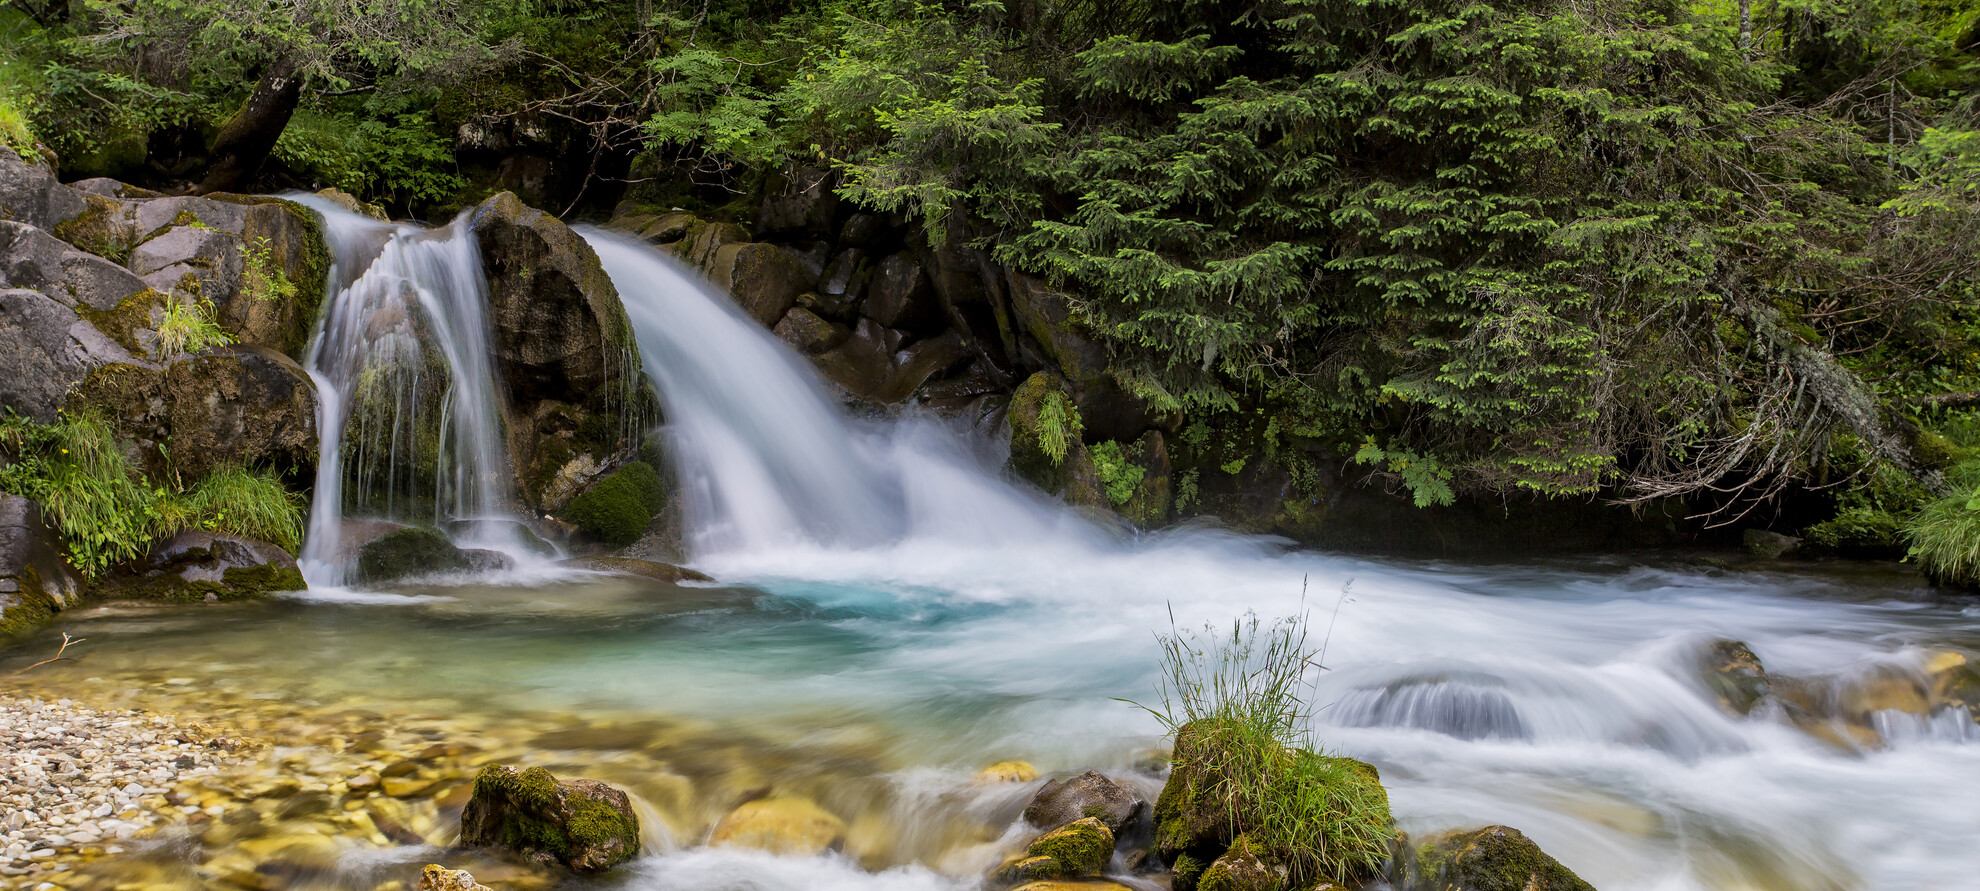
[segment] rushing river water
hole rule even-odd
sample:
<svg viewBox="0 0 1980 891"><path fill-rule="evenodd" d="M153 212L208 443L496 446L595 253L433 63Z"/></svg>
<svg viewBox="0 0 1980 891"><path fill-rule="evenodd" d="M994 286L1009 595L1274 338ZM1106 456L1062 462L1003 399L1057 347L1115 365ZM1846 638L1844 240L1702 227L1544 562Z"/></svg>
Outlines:
<svg viewBox="0 0 1980 891"><path fill-rule="evenodd" d="M994 438L940 418L849 419L833 407L802 362L650 248L587 231L623 296L664 407L690 517L692 563L720 583L686 588L535 568L368 592L330 586L270 603L172 607L102 606L70 614L53 630L89 638L83 661L47 667L19 682L29 691L120 700L197 717L199 707L301 722L327 738L281 738L264 771L402 743L378 736L397 726L426 742L462 738L487 757L531 756L563 773L597 776L630 788L648 808L649 852L602 884L632 889L975 888L1013 843L1016 815L1038 783L982 783L975 774L991 762L1026 760L1048 774L1098 767L1153 794L1162 781L1162 725L1129 700L1155 704L1160 634L1257 615L1308 614L1327 651L1312 675L1317 739L1380 767L1400 826L1413 833L1500 823L1518 827L1603 891L1666 889L1973 889L1980 865L1980 731L1966 712L1939 706L1928 671L1980 652L1980 607L1932 598L1915 576L1891 568L1601 559L1491 566L1372 561L1288 550L1277 543L1198 527L1144 535L1097 525L1002 476ZM704 844L712 825L735 802L766 791L809 797L848 823L843 853L784 858ZM445 843L448 796L434 791L425 830L352 836L339 861L287 887L375 888L384 868L448 855L409 842ZM1702 677L1700 655L1717 638L1742 640L1813 708L1794 716L1772 702L1741 718L1724 711ZM194 843L132 857L192 862L252 844L210 829ZM445 255L418 233L355 224L331 228ZM0 654L0 670L27 663L51 647L45 634Z"/></svg>

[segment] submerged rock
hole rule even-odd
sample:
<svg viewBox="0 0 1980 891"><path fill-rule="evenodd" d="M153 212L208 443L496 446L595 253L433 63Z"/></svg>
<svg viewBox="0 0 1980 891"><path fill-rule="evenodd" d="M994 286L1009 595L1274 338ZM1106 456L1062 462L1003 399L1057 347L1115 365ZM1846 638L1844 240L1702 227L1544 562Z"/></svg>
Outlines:
<svg viewBox="0 0 1980 891"><path fill-rule="evenodd" d="M412 527L406 527L385 533L357 548L353 580L362 583L380 583L430 573L471 570L474 564L469 556L436 530Z"/></svg>
<svg viewBox="0 0 1980 891"><path fill-rule="evenodd" d="M1516 829L1504 826L1490 826L1479 830L1449 834L1417 848L1418 865L1423 876L1436 882L1435 887L1449 891L1595 891L1590 885L1546 853Z"/></svg>
<svg viewBox="0 0 1980 891"><path fill-rule="evenodd" d="M742 804L723 818L713 830L709 844L747 847L787 856L813 856L842 849L846 838L846 822L807 799L779 796L754 800Z"/></svg>
<svg viewBox="0 0 1980 891"><path fill-rule="evenodd" d="M668 583L677 583L683 581L714 581L710 576L684 567L653 561L622 557L594 556L583 556L560 561L559 565L594 572L604 572L645 578Z"/></svg>
<svg viewBox="0 0 1980 891"><path fill-rule="evenodd" d="M497 764L484 766L475 779L472 796L461 816L461 841L464 845L498 847L514 850L540 862L556 862L578 872L600 872L632 858L640 852L639 825L627 794L607 784L587 779L560 781L542 767L523 769Z"/></svg>
<svg viewBox="0 0 1980 891"><path fill-rule="evenodd" d="M1772 682L1758 658L1744 642L1719 638L1709 645L1702 657L1702 667L1707 685L1715 695L1721 708L1731 715L1744 716L1773 691Z"/></svg>
<svg viewBox="0 0 1980 891"><path fill-rule="evenodd" d="M1020 761L1003 761L988 766L977 773L975 778L978 783L1030 782L1036 780L1039 774L1036 768L1028 762Z"/></svg>
<svg viewBox="0 0 1980 891"><path fill-rule="evenodd" d="M1036 794L1023 813L1024 819L1035 826L1047 829L1057 828L1084 818L1097 818L1112 833L1118 833L1146 809L1147 804L1141 796L1128 787L1112 780L1096 771L1090 770L1068 779L1050 781Z"/></svg>
<svg viewBox="0 0 1980 891"><path fill-rule="evenodd" d="M1041 879L1074 878L1098 875L1105 869L1112 857L1116 835L1096 817L1085 817L1041 835L1029 844L1020 858L1002 868L999 878L1009 882L1027 882Z"/></svg>

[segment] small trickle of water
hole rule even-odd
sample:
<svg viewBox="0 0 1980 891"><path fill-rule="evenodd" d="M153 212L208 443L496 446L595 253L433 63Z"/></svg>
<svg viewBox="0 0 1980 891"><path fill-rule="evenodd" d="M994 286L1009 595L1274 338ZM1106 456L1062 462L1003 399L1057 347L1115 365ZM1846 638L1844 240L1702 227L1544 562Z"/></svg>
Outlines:
<svg viewBox="0 0 1980 891"><path fill-rule="evenodd" d="M345 516L363 516L446 529L463 545L520 553L502 410L503 389L495 369L486 285L478 250L464 214L447 227L430 230L372 220L310 195L293 198L319 212L334 259L326 301L304 366L318 386L320 444L316 489L301 565L311 585L342 585L348 557L341 537Z"/></svg>

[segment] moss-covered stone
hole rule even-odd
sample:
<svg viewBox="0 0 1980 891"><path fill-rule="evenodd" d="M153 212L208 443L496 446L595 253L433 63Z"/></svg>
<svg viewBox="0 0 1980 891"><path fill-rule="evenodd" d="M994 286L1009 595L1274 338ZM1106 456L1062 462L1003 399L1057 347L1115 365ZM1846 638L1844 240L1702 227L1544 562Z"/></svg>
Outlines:
<svg viewBox="0 0 1980 891"><path fill-rule="evenodd" d="M1420 870L1425 877L1434 877L1436 887L1450 891L1595 891L1590 885L1546 853L1516 829L1504 826L1490 826L1479 830L1448 835L1420 847L1418 851Z"/></svg>
<svg viewBox="0 0 1980 891"><path fill-rule="evenodd" d="M81 578L62 557L58 535L42 520L39 505L27 498L0 492L0 639L32 631L51 621L58 611L73 603L82 590Z"/></svg>
<svg viewBox="0 0 1980 891"><path fill-rule="evenodd" d="M78 315L136 356L155 357L158 345L157 331L172 298L158 290L147 288L127 298L110 310L98 310L80 302L75 308Z"/></svg>
<svg viewBox="0 0 1980 891"><path fill-rule="evenodd" d="M54 226L50 233L80 249L121 264L127 261L135 242L123 221L123 205L115 200L104 196L82 193L85 208L81 214Z"/></svg>
<svg viewBox="0 0 1980 891"><path fill-rule="evenodd" d="M1040 371L1028 378L1012 393L1006 416L1010 434L1010 467L1019 476L1034 483L1047 492L1058 493L1065 490L1071 476L1068 459L1077 459L1076 452L1083 452L1078 417L1071 395L1061 379Z"/></svg>
<svg viewBox="0 0 1980 891"><path fill-rule="evenodd" d="M640 849L638 820L625 793L604 783L585 779L560 782L543 767L522 768L490 763L476 776L470 801L462 813L462 844L507 848L544 863L555 862L578 872L600 872L636 856Z"/></svg>
<svg viewBox="0 0 1980 891"><path fill-rule="evenodd" d="M1100 819L1086 817L1039 836L1030 843L1020 859L1004 868L1001 878L1009 882L1024 882L1042 879L1069 878L1098 875L1105 869L1112 857L1116 836Z"/></svg>
<svg viewBox="0 0 1980 891"><path fill-rule="evenodd" d="M1195 884L1196 891L1276 891L1285 883L1287 876L1284 866L1273 861L1263 847L1253 842L1248 835L1239 835L1221 856L1202 872Z"/></svg>
<svg viewBox="0 0 1980 891"><path fill-rule="evenodd" d="M577 527L587 537L606 545L623 546L637 541L650 522L666 505L666 490L660 475L652 466L642 461L634 461L599 479L570 500L560 517Z"/></svg>
<svg viewBox="0 0 1980 891"><path fill-rule="evenodd" d="M378 583L429 573L467 570L472 567L469 557L438 531L422 528L405 528L388 533L364 545L357 551L354 580L361 583Z"/></svg>
<svg viewBox="0 0 1980 891"><path fill-rule="evenodd" d="M1740 716L1748 714L1772 689L1771 681L1759 659L1743 641L1720 639L1708 645L1702 657L1701 667L1706 684L1713 692L1721 708L1731 715Z"/></svg>

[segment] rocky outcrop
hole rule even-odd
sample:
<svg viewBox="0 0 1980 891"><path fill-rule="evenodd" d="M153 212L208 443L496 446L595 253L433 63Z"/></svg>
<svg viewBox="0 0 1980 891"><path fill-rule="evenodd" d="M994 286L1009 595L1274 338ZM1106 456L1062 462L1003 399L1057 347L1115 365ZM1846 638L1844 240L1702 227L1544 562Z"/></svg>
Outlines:
<svg viewBox="0 0 1980 891"><path fill-rule="evenodd" d="M188 530L154 546L138 567L104 580L100 593L113 597L177 601L223 601L251 599L278 592L303 590L307 588L294 557L277 545L249 538Z"/></svg>
<svg viewBox="0 0 1980 891"><path fill-rule="evenodd" d="M10 148L0 146L0 216L42 229L50 229L81 216L88 210L84 194L58 183L53 171L43 166L27 162Z"/></svg>
<svg viewBox="0 0 1980 891"><path fill-rule="evenodd" d="M637 444L627 439L642 426L625 420L646 415L648 398L631 327L617 293L589 245L560 221L504 192L489 199L473 211L471 221L488 278L490 316L495 329L497 360L511 400L511 447L525 504L541 510L543 493L563 468L584 455L600 465Z"/></svg>
<svg viewBox="0 0 1980 891"><path fill-rule="evenodd" d="M133 362L105 364L92 368L65 401L71 409L89 408L104 414L121 433L135 442L149 471L157 475L172 470L187 479L196 479L216 467L227 465L256 465L289 468L312 468L317 460L316 393L310 378L293 360L268 348L244 346L223 348L157 365Z"/></svg>
<svg viewBox="0 0 1980 891"><path fill-rule="evenodd" d="M1418 874L1435 882L1435 887L1449 891L1594 891L1591 886L1542 850L1516 829L1504 826L1490 826L1482 829L1445 835L1417 847Z"/></svg>
<svg viewBox="0 0 1980 891"><path fill-rule="evenodd" d="M35 290L0 290L0 366L8 370L0 379L0 403L37 421L51 424L73 388L82 382L93 368L114 363L132 364L139 361L97 327L82 319L74 309Z"/></svg>
<svg viewBox="0 0 1980 891"><path fill-rule="evenodd" d="M730 296L739 307L764 327L773 327L793 308L799 295L811 287L816 278L793 253L780 246L757 242L724 244L715 253L707 266L710 280Z"/></svg>
<svg viewBox="0 0 1980 891"><path fill-rule="evenodd" d="M710 837L710 845L746 847L786 856L813 856L841 849L845 843L846 823L808 799L785 796L773 796L744 802L718 822Z"/></svg>
<svg viewBox="0 0 1980 891"><path fill-rule="evenodd" d="M39 506L27 498L0 492L0 639L34 629L51 620L55 613L75 603L83 591L82 580L62 556L58 536L43 520Z"/></svg>
<svg viewBox="0 0 1980 891"><path fill-rule="evenodd" d="M1112 833L1118 834L1147 809L1147 803L1129 787L1114 781L1096 771L1090 770L1070 778L1050 781L1036 794L1023 813L1026 821L1039 828L1054 829L1084 818L1097 818Z"/></svg>
<svg viewBox="0 0 1980 891"><path fill-rule="evenodd" d="M538 862L557 863L581 873L599 873L636 856L640 850L639 823L626 793L600 781L585 779L560 781L541 766L524 769L498 764L484 766L474 781L472 796L462 813L460 843L471 846L497 847L515 851Z"/></svg>

